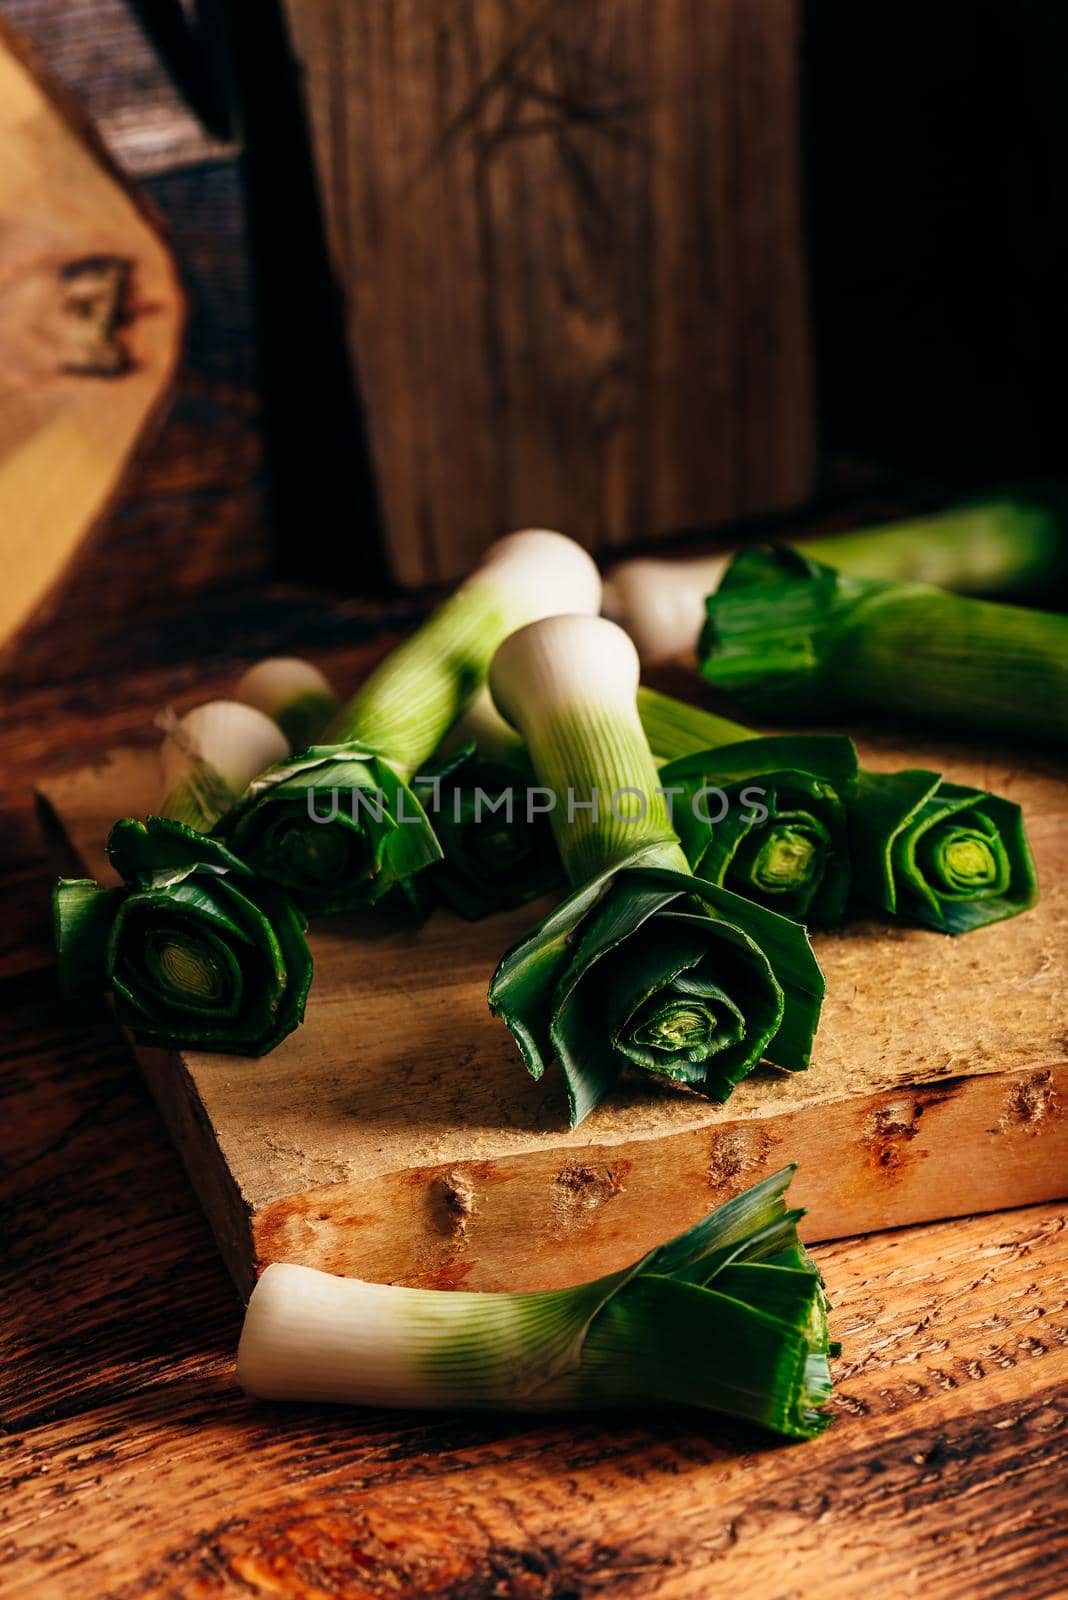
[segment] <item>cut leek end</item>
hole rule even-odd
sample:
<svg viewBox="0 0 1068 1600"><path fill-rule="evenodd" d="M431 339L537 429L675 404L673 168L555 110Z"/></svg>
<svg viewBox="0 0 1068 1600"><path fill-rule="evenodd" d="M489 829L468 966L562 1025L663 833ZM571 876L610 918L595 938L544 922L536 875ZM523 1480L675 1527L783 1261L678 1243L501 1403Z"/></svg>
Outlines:
<svg viewBox="0 0 1068 1600"><path fill-rule="evenodd" d="M957 935L1018 915L1034 906L1040 896L1037 875L1020 806L986 792L946 782L935 772L918 769L891 773L863 773L850 812L850 828L854 843L856 901L861 906L950 935Z"/></svg>
<svg viewBox="0 0 1068 1600"><path fill-rule="evenodd" d="M112 828L107 845L108 857L124 881L120 888L100 888L89 880L62 880L54 896L57 951L63 989L76 998L111 991L117 1019L140 1042L166 1048L208 1049L248 1056L263 1055L301 1023L313 971L303 917L285 896L257 879L223 844L171 819L150 818L145 822L124 818Z"/></svg>
<svg viewBox="0 0 1068 1600"><path fill-rule="evenodd" d="M579 887L503 957L488 990L491 1010L506 1022L532 1075L539 1077L555 1057L563 1069L572 1127L579 1124L612 1090L628 1065L723 1101L763 1057L790 1072L807 1068L822 1001L823 976L802 926L685 872L655 864L654 851Z"/></svg>
<svg viewBox="0 0 1068 1600"><path fill-rule="evenodd" d="M442 851L418 796L390 762L361 744L349 743L333 746L313 746L302 754L265 772L255 781L224 827L229 845L260 877L288 892L309 915L334 914L377 904L389 893L441 858Z"/></svg>

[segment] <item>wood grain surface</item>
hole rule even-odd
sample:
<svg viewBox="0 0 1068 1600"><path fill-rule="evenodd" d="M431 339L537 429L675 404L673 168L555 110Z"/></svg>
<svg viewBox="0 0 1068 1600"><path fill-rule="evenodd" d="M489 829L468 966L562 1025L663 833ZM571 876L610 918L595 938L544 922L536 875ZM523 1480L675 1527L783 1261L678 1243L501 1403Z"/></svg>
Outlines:
<svg viewBox="0 0 1068 1600"><path fill-rule="evenodd" d="M346 299L350 343L368 417L393 573L413 585L459 575L502 527L536 525L574 529L598 547L793 505L809 493L813 472L812 401L799 211L796 0L584 0L456 0L452 3L284 0L309 114L335 271Z"/></svg>
<svg viewBox="0 0 1068 1600"><path fill-rule="evenodd" d="M0 307L0 544L7 566L0 602L0 649L8 650L30 617L46 606L73 554L98 523L135 451L167 405L181 349L186 303L156 212L110 161L79 104L46 71L25 40L0 19Z"/></svg>
<svg viewBox="0 0 1068 1600"><path fill-rule="evenodd" d="M213 657L147 669L130 659L119 696L111 672L25 692L0 712L0 859L3 920L0 942L0 1148L6 1245L0 1290L0 1589L20 1600L204 1600L208 1597L437 1596L457 1600L552 1600L590 1596L829 1596L1042 1597L1068 1590L1065 1384L1068 1379L1068 1211L1053 1205L818 1246L843 1344L834 1428L819 1442L793 1449L683 1414L539 1423L273 1408L242 1399L232 1380L240 1307L133 1060L107 1016L69 1018L57 1005L49 946L46 867L31 810L31 782L144 731L156 706L218 692L277 619L287 646L370 632L372 619L358 606L309 608L309 596L249 587ZM395 633L318 655L340 680L359 674Z"/></svg>
<svg viewBox="0 0 1068 1600"><path fill-rule="evenodd" d="M240 665L273 648L311 652L342 681L356 678L416 617L413 603L371 604L258 581L268 559L245 274L232 169L211 166L152 181L179 241L193 308L189 356L175 413L74 582L53 629L28 639L0 685L0 1593L21 1600L306 1600L436 1596L441 1600L580 1600L580 1596L874 1600L1042 1600L1067 1594L1068 1210L1052 1205L819 1246L843 1346L834 1428L818 1443L791 1448L682 1414L543 1423L255 1406L232 1383L240 1309L206 1223L130 1054L107 1015L69 1017L57 1003L48 921L49 868L32 808L32 785L144 735L158 706L221 691ZM894 498L844 507L839 522L909 507Z"/></svg>
<svg viewBox="0 0 1068 1600"><path fill-rule="evenodd" d="M255 1066L229 1055L141 1050L138 1057L242 1294L271 1260L293 1261L379 1281L492 1290L551 1288L616 1270L787 1160L800 1163L796 1201L808 1207L807 1237L819 1239L1063 1196L1068 1188L1068 971L1068 789L1060 762L885 743L860 752L869 767L935 767L954 781L990 788L1021 805L1036 856L1043 898L1030 913L954 940L929 931L865 923L814 940L828 984L811 1067L804 1075L757 1071L723 1104L639 1078L618 1088L578 1129L569 1130L560 1075L532 1082L504 1025L488 1013L485 987L496 962L541 913L530 906L471 925L442 909L418 929L374 917L319 920L312 929L315 976L304 1025ZM41 786L49 818L89 875L113 882L102 844L117 814L150 815L163 789L155 750L133 748Z"/></svg>

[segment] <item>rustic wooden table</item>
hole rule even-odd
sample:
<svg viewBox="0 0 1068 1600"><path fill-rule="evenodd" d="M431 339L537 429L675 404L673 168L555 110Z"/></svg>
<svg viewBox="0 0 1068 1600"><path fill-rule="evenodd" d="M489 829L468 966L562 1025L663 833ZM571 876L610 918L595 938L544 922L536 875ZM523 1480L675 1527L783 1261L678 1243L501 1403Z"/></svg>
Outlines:
<svg viewBox="0 0 1068 1600"><path fill-rule="evenodd" d="M198 166L159 174L151 188L173 219L195 297L189 362L177 407L48 628L29 637L0 692L0 1172L5 1240L0 1297L0 1592L14 1600L245 1596L425 1596L554 1600L583 1596L889 1597L1068 1596L1068 1210L1055 1204L821 1246L843 1354L836 1368L835 1426L818 1443L784 1448L739 1428L684 1414L544 1421L272 1408L243 1398L232 1376L241 1309L141 1080L109 1017L69 1018L56 1001L47 912L48 864L32 810L31 783L129 737L147 737L155 710L225 686L236 664L268 649L305 648L347 681L414 615L412 603L342 600L269 581L250 329L235 315L248 300L235 249L233 167L198 150Z"/></svg>
<svg viewBox="0 0 1068 1600"><path fill-rule="evenodd" d="M114 658L105 671L23 690L0 718L3 794L0 973L3 1199L7 1245L0 1302L4 1355L0 1370L0 1590L12 1600L235 1596L459 1597L710 1596L736 1592L757 1600L791 1596L1050 1596L1067 1594L1068 1212L1055 1204L842 1242L817 1250L835 1303L835 1330L843 1343L832 1431L813 1444L784 1448L740 1429L684 1414L541 1422L269 1407L243 1398L232 1376L241 1309L134 1065L107 1016L71 1020L56 1005L46 905L48 871L28 798L31 777L143 729L161 700L188 700L193 683L224 681L224 661L127 668L117 695ZM228 650L257 649L278 597L272 589L248 588ZM334 656L345 671L374 647Z"/></svg>
<svg viewBox="0 0 1068 1600"><path fill-rule="evenodd" d="M842 1242L819 1249L842 1342L834 1427L820 1442L786 1449L740 1429L681 1414L551 1422L277 1409L245 1400L232 1378L241 1309L132 1061L107 1016L68 1018L56 1003L47 914L48 867L30 803L32 780L148 729L155 709L224 686L236 663L275 643L310 646L344 681L382 650L409 608L338 601L236 575L222 553L254 530L258 495L253 403L225 475L207 444L241 409L220 385L193 372L204 414L191 422L188 392L47 638L30 641L0 713L2 939L0 949L3 1199L7 1244L2 1295L0 1589L31 1600L263 1595L488 1597L802 1595L1054 1596L1068 1593L1066 1380L1068 1376L1068 1211L1052 1205ZM133 559L147 544L185 570L166 532L193 502L217 549L204 557L199 602Z"/></svg>

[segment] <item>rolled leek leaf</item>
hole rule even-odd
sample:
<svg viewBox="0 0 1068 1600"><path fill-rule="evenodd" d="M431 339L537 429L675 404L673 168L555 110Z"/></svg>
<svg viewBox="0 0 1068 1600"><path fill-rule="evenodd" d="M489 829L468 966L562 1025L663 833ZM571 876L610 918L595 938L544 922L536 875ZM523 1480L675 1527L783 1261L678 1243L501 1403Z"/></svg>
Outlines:
<svg viewBox="0 0 1068 1600"><path fill-rule="evenodd" d="M538 781L553 799L552 830L574 892L503 957L489 987L490 1006L509 1026L533 1077L540 1078L553 1057L562 1064L573 1127L605 1097L628 1065L723 1101L764 1056L787 1071L807 1067L823 991L823 977L800 925L693 875L668 817L665 795L636 710L638 659L627 635L607 620L560 617L520 630L503 644L491 665L491 687L498 709L523 735Z"/></svg>
<svg viewBox="0 0 1068 1600"><path fill-rule="evenodd" d="M835 927L843 920L849 897L852 868L846 804L855 794L858 772L855 746L843 735L763 736L742 725L641 686L637 698L640 717L654 755L663 760L659 781L674 796L673 819L692 869L700 875L814 927Z"/></svg>
<svg viewBox="0 0 1068 1600"><path fill-rule="evenodd" d="M1019 914L1038 901L1037 878L1019 806L985 792L945 782L935 772L916 770L888 774L863 772L860 777L850 819L857 900L891 915L897 915L949 934L958 934Z"/></svg>
<svg viewBox="0 0 1068 1600"><path fill-rule="evenodd" d="M1068 494L1063 488L1036 488L1002 494L928 515L841 534L796 541L796 548L806 556L856 578L930 583L962 594L1040 596L1062 586L1068 562ZM624 562L610 572L605 582L604 610L632 634L644 664L668 660L693 650L705 619L705 598L717 589L731 561L730 553L687 559L640 559Z"/></svg>
<svg viewBox="0 0 1068 1600"><path fill-rule="evenodd" d="M113 828L106 847L109 859L123 880L124 888L101 888L90 880L61 880L54 891L56 942L62 984L68 995L82 999L92 992L112 992L118 1021L144 1044L225 1051L257 1057L272 1049L301 1022L313 970L302 915L285 895L263 883L219 842L175 821L150 817L146 823L125 818Z"/></svg>
<svg viewBox="0 0 1068 1600"><path fill-rule="evenodd" d="M832 735L797 739L796 746L813 745L808 770L820 770L821 751L836 794L846 802L849 896L846 911L855 914L872 911L954 935L1023 912L1038 900L1036 873L1019 806L984 791L948 783L934 772L911 770L889 774L859 770ZM654 752L668 761L661 769L662 784L684 784L686 794L675 802L675 816L689 856L710 877L715 863L723 860L736 833L735 812L707 830L686 811L694 773L712 769L717 761L743 764L748 775L757 771L762 752L795 747L793 737L766 739L733 722L643 687L637 695L642 722ZM822 894L807 910L812 925L827 926L835 900ZM772 818L764 827L765 835L782 803L776 775L749 780L769 789ZM741 890L739 880L722 874L718 880ZM759 824L752 829L754 840L763 836Z"/></svg>
<svg viewBox="0 0 1068 1600"><path fill-rule="evenodd" d="M169 788L160 808L169 815L117 822L107 840L107 857L123 881L122 887L101 887L92 880L60 880L53 893L55 939L61 988L74 1001L111 991L118 1020L142 1043L258 1055L268 1052L301 1022L313 970L302 915L283 892L261 881L221 843L205 834L263 761L275 760L284 741L266 715L241 704L214 702L168 724L162 759Z"/></svg>
<svg viewBox="0 0 1068 1600"><path fill-rule="evenodd" d="M699 876L817 929L839 926L844 917L850 893L851 865L847 805L857 782L857 752L848 737L826 736L753 738L686 757L660 768L660 783L675 795L674 822L691 867Z"/></svg>
<svg viewBox="0 0 1068 1600"><path fill-rule="evenodd" d="M536 781L522 740L498 713L485 686L466 713L450 731L417 792L430 812L444 859L423 876L443 901L470 921L518 906L564 887L564 875L544 806L531 791Z"/></svg>
<svg viewBox="0 0 1068 1600"><path fill-rule="evenodd" d="M789 1167L714 1211L693 1227L622 1271L574 1288L538 1293L477 1293L409 1289L340 1278L299 1265L271 1264L260 1278L249 1303L238 1352L237 1376L246 1391L260 1398L428 1408L553 1411L681 1404L751 1422L792 1439L814 1438L830 1424L823 1409L832 1392L827 1300L820 1275L796 1234L801 1211L787 1210L784 1196L794 1169Z"/></svg>
<svg viewBox="0 0 1068 1600"><path fill-rule="evenodd" d="M432 823L419 801L413 780L481 688L494 649L515 627L565 608L595 613L600 607L600 580L591 557L571 540L549 531L531 530L506 537L491 548L479 569L407 640L372 673L315 745L257 777L226 825L228 844L262 876L290 891L310 913L332 913L374 903L442 858Z"/></svg>
<svg viewBox="0 0 1068 1600"><path fill-rule="evenodd" d="M418 782L416 792L430 812L443 857L425 876L441 900L469 921L525 904L563 886L565 879L547 816L531 800L532 774L520 759L513 765L483 760L473 746L468 746Z"/></svg>
<svg viewBox="0 0 1068 1600"><path fill-rule="evenodd" d="M706 623L699 644L700 670L707 680L758 713L781 717L873 712L934 724L948 730L977 729L1062 745L1068 735L1068 617L960 597L926 585L868 581L844 576L792 549L751 550L735 558L718 592L708 598Z"/></svg>

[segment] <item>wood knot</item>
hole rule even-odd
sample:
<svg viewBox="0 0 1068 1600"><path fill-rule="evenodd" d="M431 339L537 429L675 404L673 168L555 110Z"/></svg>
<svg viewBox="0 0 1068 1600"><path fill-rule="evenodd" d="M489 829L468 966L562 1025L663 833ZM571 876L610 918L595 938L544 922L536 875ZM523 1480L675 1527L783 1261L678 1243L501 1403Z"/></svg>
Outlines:
<svg viewBox="0 0 1068 1600"><path fill-rule="evenodd" d="M1058 1111L1058 1101L1051 1072L1047 1070L1029 1076L1013 1084L1009 1091L1000 1123L1002 1130L1021 1130L1032 1135L1038 1135Z"/></svg>
<svg viewBox="0 0 1068 1600"><path fill-rule="evenodd" d="M900 1101L875 1109L865 1121L861 1142L868 1153L870 1165L876 1170L889 1174L898 1174L907 1164L907 1145L917 1136L924 1107L911 1101Z"/></svg>
<svg viewBox="0 0 1068 1600"><path fill-rule="evenodd" d="M76 376L117 377L129 371L134 363L118 333L131 319L130 303L132 264L128 258L105 255L96 255L66 262L59 270L60 294L59 319L56 329L60 370Z"/></svg>
<svg viewBox="0 0 1068 1600"><path fill-rule="evenodd" d="M736 1124L714 1134L711 1142L707 1172L709 1188L719 1197L726 1198L748 1186L751 1173L766 1165L773 1147L776 1142L765 1128L752 1124Z"/></svg>
<svg viewBox="0 0 1068 1600"><path fill-rule="evenodd" d="M621 1191L630 1162L620 1162L610 1166L599 1166L591 1164L568 1163L558 1171L553 1180L550 1201L553 1216L560 1231L567 1231L592 1220L592 1214L603 1204Z"/></svg>
<svg viewBox="0 0 1068 1600"><path fill-rule="evenodd" d="M432 1201L438 1226L441 1232L461 1238L465 1235L468 1221L475 1211L476 1195L473 1187L463 1173L453 1170L436 1178L431 1187Z"/></svg>

